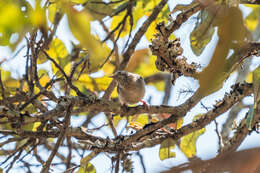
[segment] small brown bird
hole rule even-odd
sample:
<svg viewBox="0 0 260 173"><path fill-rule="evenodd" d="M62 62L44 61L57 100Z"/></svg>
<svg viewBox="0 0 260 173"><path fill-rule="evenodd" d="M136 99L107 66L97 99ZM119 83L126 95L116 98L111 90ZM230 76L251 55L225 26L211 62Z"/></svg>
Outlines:
<svg viewBox="0 0 260 173"><path fill-rule="evenodd" d="M120 102L124 105L131 104L135 104L139 102L139 101L143 102L144 106L147 106L147 104L142 101L143 96L144 98L145 90L145 84L144 80L140 75L124 71L119 71L110 77L114 78L117 82L118 83L117 87L117 90L119 97Z"/></svg>

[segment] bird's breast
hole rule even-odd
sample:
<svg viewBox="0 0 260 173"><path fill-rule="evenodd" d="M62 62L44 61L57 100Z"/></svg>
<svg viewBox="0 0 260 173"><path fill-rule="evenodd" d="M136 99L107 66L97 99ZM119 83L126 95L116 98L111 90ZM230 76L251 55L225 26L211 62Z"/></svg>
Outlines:
<svg viewBox="0 0 260 173"><path fill-rule="evenodd" d="M119 97L121 103L126 104L135 104L139 102L144 96L145 92L145 86L146 85L137 83L138 84L132 85L134 84L127 85L129 86L121 87L120 84L117 88L118 93Z"/></svg>

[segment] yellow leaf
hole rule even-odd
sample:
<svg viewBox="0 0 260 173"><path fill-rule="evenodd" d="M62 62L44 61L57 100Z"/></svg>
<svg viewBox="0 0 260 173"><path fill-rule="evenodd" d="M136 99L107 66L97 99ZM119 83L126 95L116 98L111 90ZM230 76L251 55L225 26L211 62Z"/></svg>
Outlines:
<svg viewBox="0 0 260 173"><path fill-rule="evenodd" d="M112 22L110 28L112 30L114 30L123 19L127 12L125 11L122 12L117 15L113 17ZM121 37L122 37L126 36L129 32L130 27L128 23L126 24L125 24L120 36ZM118 35L119 34L119 30L121 29L118 29L115 31L115 35Z"/></svg>
<svg viewBox="0 0 260 173"><path fill-rule="evenodd" d="M44 76L40 78L40 84L43 86L45 86L50 80L49 76L46 75L48 74L44 75Z"/></svg>
<svg viewBox="0 0 260 173"><path fill-rule="evenodd" d="M111 98L117 98L118 97L117 90L116 88L115 88L112 93L111 96Z"/></svg>
<svg viewBox="0 0 260 173"><path fill-rule="evenodd" d="M168 22L167 18L169 14L169 9L168 5L166 5L159 14L156 20L152 22L150 26L147 30L145 34L146 37L148 41L149 41L153 38L155 33L157 32L156 27L156 25L160 22L164 21L166 23ZM155 0L151 1L147 1L149 2L145 5L144 11L145 15L149 16L153 10L156 5L159 5L157 4L161 1ZM171 37L172 39L172 36Z"/></svg>
<svg viewBox="0 0 260 173"><path fill-rule="evenodd" d="M177 129L181 128L183 124L184 118L179 118L177 121Z"/></svg>
<svg viewBox="0 0 260 173"><path fill-rule="evenodd" d="M108 54L109 51L107 47L102 46L100 42L93 36L91 34L90 22L92 19L91 15L85 11L78 11L74 9L71 5L68 5L67 12L68 19L70 28L72 32L76 39L80 42L82 46L88 50L90 54L90 58L89 63L90 69L88 69L89 73L97 70L99 66L104 60Z"/></svg>
<svg viewBox="0 0 260 173"><path fill-rule="evenodd" d="M57 2L50 3L50 5L48 7L48 18L51 23L54 23L56 13L58 12L63 14L63 5L62 1L55 1Z"/></svg>
<svg viewBox="0 0 260 173"><path fill-rule="evenodd" d="M102 70L104 71L105 75L111 75L113 73L115 66L110 63L106 63L103 67Z"/></svg>
<svg viewBox="0 0 260 173"><path fill-rule="evenodd" d="M163 81L159 81L161 82L156 82L154 85L158 91L164 91L165 86L165 82Z"/></svg>
<svg viewBox="0 0 260 173"><path fill-rule="evenodd" d="M71 2L81 4L86 2L88 0L71 0Z"/></svg>
<svg viewBox="0 0 260 173"><path fill-rule="evenodd" d="M138 123L139 125L143 127L143 126L147 124L149 120L147 119L149 119L147 114L138 114L140 115L131 116L129 117L129 121L132 122Z"/></svg>
<svg viewBox="0 0 260 173"><path fill-rule="evenodd" d="M142 76L143 77L149 76L157 72L158 72L158 71L155 66L154 63L155 65L155 61L157 57L155 56L153 56L151 55L148 60L148 61L143 62L145 63L141 63L135 71L135 73L136 73ZM146 70L143 70L144 69Z"/></svg>
<svg viewBox="0 0 260 173"><path fill-rule="evenodd" d="M86 74L82 74L78 80L73 82L76 84L74 85L78 86L83 84L86 88L92 91L104 91L108 86L112 80L112 78L104 77L96 78L92 78L88 75Z"/></svg>
<svg viewBox="0 0 260 173"><path fill-rule="evenodd" d="M133 8L133 12L132 13L133 17L132 30L135 29L137 23L140 18L145 15L144 12L141 1L137 1L136 7ZM125 16L126 16L127 12L127 10L124 10L124 11L120 13L113 17L112 22L110 27L112 30L116 28L119 23L123 21ZM130 27L131 25L129 15L128 17L125 24L120 36L120 37L124 37L128 35L130 31ZM122 24L119 30L118 28L115 32L116 37L117 36L122 26Z"/></svg>
<svg viewBox="0 0 260 173"><path fill-rule="evenodd" d="M187 135L181 138L180 147L181 151L189 158L191 158L195 156L196 154L196 142L199 136L201 136L205 131L205 129L203 128L199 130L198 130ZM195 120L201 116L201 114L200 114L196 116L195 115L194 120Z"/></svg>
<svg viewBox="0 0 260 173"><path fill-rule="evenodd" d="M145 11L147 16L150 15L150 14L153 10L156 5L161 1L159 0L151 0L144 4L145 6L144 11Z"/></svg>
<svg viewBox="0 0 260 173"><path fill-rule="evenodd" d="M95 81L98 87L98 89L103 91L107 89L108 85L111 83L112 79L108 77L102 77L100 78L94 78Z"/></svg>
<svg viewBox="0 0 260 173"><path fill-rule="evenodd" d="M79 168L78 173L96 173L95 167L88 161L91 159L89 155L85 156L85 157L81 159L80 164L80 170Z"/></svg>
<svg viewBox="0 0 260 173"><path fill-rule="evenodd" d="M253 73L251 71L246 78L246 80L245 81L249 83L252 83L253 81Z"/></svg>
<svg viewBox="0 0 260 173"><path fill-rule="evenodd" d="M70 63L70 59L68 55L68 52L65 46L65 45L62 41L57 38L56 38L54 39L53 39L50 45L48 50L46 51L50 57L56 61L59 65L60 67L64 69L67 64ZM54 74L60 74L60 72L58 68L56 67L54 63L52 63L52 70Z"/></svg>
<svg viewBox="0 0 260 173"><path fill-rule="evenodd" d="M38 55L37 62L37 64L42 64L48 60L45 55L41 50Z"/></svg>
<svg viewBox="0 0 260 173"><path fill-rule="evenodd" d="M69 61L69 63L65 65L64 70L64 71L67 75L70 74L72 67L72 65Z"/></svg>
<svg viewBox="0 0 260 173"><path fill-rule="evenodd" d="M245 22L247 27L250 31L254 31L256 28L258 24L259 26L259 22L260 14L259 16L260 10L260 9L258 5L253 5L248 6L251 7L253 9L251 13L246 17Z"/></svg>
<svg viewBox="0 0 260 173"><path fill-rule="evenodd" d="M65 45L60 39L56 38L55 39L54 38L49 46L49 49L46 51L50 57L56 60L58 58L65 58L68 54L68 52L65 46Z"/></svg>
<svg viewBox="0 0 260 173"><path fill-rule="evenodd" d="M96 173L96 170L94 166L90 163L88 163L86 167L80 167L80 168L77 173Z"/></svg>
<svg viewBox="0 0 260 173"><path fill-rule="evenodd" d="M145 34L146 37L148 41L152 41L150 40L153 39L156 32L157 32L156 27L156 26L158 23L158 21L153 21L150 26L147 30Z"/></svg>
<svg viewBox="0 0 260 173"><path fill-rule="evenodd" d="M30 27L29 23L26 18L24 14L21 10L21 9L18 5L18 4L12 1L0 1L0 45L7 46L9 46L14 49L16 47L12 47L17 45L17 42L13 43L10 43L10 39L12 35L12 34L17 33L19 34L19 39L18 37L17 41L20 41L21 37L23 37L24 33L24 31Z"/></svg>
<svg viewBox="0 0 260 173"><path fill-rule="evenodd" d="M161 143L161 144L160 148L159 153L160 160L164 161L163 160L176 157L176 156L175 152L171 151L175 148L176 145L174 140L170 138L169 138L165 140Z"/></svg>
<svg viewBox="0 0 260 173"><path fill-rule="evenodd" d="M57 4L55 3L51 3L48 7L48 18L51 23L54 23L54 20L57 8Z"/></svg>
<svg viewBox="0 0 260 173"><path fill-rule="evenodd" d="M36 5L35 10L31 10L29 14L31 22L34 27L44 27L45 31L47 31L47 23L45 11L46 11L45 9L41 7L40 0L36 0Z"/></svg>
<svg viewBox="0 0 260 173"><path fill-rule="evenodd" d="M11 88L19 88L19 81L15 79L9 79L7 80L6 80L4 84L5 84L6 87Z"/></svg>
<svg viewBox="0 0 260 173"><path fill-rule="evenodd" d="M125 119L125 117L121 117L120 115L115 115L117 116L113 116L113 123L116 128L118 124L122 119Z"/></svg>
<svg viewBox="0 0 260 173"><path fill-rule="evenodd" d="M9 79L10 79L11 75L11 72L10 71L6 71L1 68L0 67L1 73L1 78L3 82Z"/></svg>
<svg viewBox="0 0 260 173"><path fill-rule="evenodd" d="M1 68L0 67L1 73L2 81L5 88L6 96L9 94L11 94L15 93L17 88L19 88L20 83L19 82L17 79L13 79L11 76L11 73L8 71L6 71Z"/></svg>
<svg viewBox="0 0 260 173"><path fill-rule="evenodd" d="M158 71L155 66L155 64L154 66L156 58L157 57L150 55L148 59L144 59L144 61L141 61L137 68L136 69L135 71L134 69L134 73L136 73L142 76L143 77L151 76L153 74L158 72ZM157 90L161 91L164 90L165 83L162 81L158 82L153 85L157 88ZM144 69L146 70L143 70Z"/></svg>

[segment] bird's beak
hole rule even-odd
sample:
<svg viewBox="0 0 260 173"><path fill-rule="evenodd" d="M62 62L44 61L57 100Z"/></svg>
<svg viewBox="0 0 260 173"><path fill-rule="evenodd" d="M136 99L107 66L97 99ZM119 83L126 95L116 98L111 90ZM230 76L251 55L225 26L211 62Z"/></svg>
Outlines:
<svg viewBox="0 0 260 173"><path fill-rule="evenodd" d="M115 78L115 75L113 74L107 77L111 78Z"/></svg>

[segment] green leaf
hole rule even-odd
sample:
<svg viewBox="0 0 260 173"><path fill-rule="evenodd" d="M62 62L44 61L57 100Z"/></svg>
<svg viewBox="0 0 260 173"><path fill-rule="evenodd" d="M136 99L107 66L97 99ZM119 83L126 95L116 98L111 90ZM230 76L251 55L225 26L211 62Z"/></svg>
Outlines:
<svg viewBox="0 0 260 173"><path fill-rule="evenodd" d="M254 111L255 113L254 108L252 105L249 110L248 115L246 119L246 123L248 128L248 130L252 130L252 124L254 116Z"/></svg>
<svg viewBox="0 0 260 173"><path fill-rule="evenodd" d="M211 40L214 33L214 29L212 25L212 22L214 18L213 14L205 10L204 10L200 12L199 16L198 21L190 36L191 48L195 55L199 56L202 52L206 46L210 41Z"/></svg>
<svg viewBox="0 0 260 173"><path fill-rule="evenodd" d="M191 158L196 155L196 142L199 136L201 136L205 131L205 129L203 128L199 130L198 130L187 135L181 138L180 147L181 151L189 158ZM201 114L200 114L196 116L195 115L194 120L195 120L201 116Z"/></svg>
<svg viewBox="0 0 260 173"><path fill-rule="evenodd" d="M23 130L29 131L33 131L33 132L37 131L37 129L41 124L41 122L37 122L33 123L27 124L22 127Z"/></svg>
<svg viewBox="0 0 260 173"><path fill-rule="evenodd" d="M115 9L113 12L113 14L118 14L118 13L123 11L125 8L126 10L126 8L129 4L129 2L127 1L121 4L117 7Z"/></svg>
<svg viewBox="0 0 260 173"><path fill-rule="evenodd" d="M254 121L255 115L260 113L260 66L254 70L253 73L253 85L254 101L254 105L250 107L250 109L248 113L248 115L246 119L246 123L248 127L248 130L252 130L252 124Z"/></svg>
<svg viewBox="0 0 260 173"><path fill-rule="evenodd" d="M259 115L260 113L260 65L258 68L253 71L253 85L254 101L254 108L255 110L254 114L255 114Z"/></svg>
<svg viewBox="0 0 260 173"><path fill-rule="evenodd" d="M176 157L176 156L175 152L170 151L174 149L176 145L174 140L170 138L169 138L165 140L161 143L161 144L160 148L159 153L160 160L163 160Z"/></svg>
<svg viewBox="0 0 260 173"><path fill-rule="evenodd" d="M201 72L195 75L199 82L200 86L197 93L200 97L204 97L215 92L221 88L224 82L227 78L236 68L235 64L240 62L239 57L241 56L236 56L236 59L231 58L227 58L230 49L234 49L234 42L239 42L237 48L241 48L245 46L245 41L247 31L243 23L243 19L242 12L238 8L223 6L214 6L207 10L210 12L214 11L214 9L219 9L215 13L216 17L214 18L213 25L218 27L217 34L218 32L219 39L216 47L210 62L208 66Z"/></svg>
<svg viewBox="0 0 260 173"><path fill-rule="evenodd" d="M260 65L258 68L253 71L253 84L254 100L255 104L257 104L260 100Z"/></svg>
<svg viewBox="0 0 260 173"><path fill-rule="evenodd" d="M111 16L112 15L114 11L113 6L114 6L113 4L115 3L110 4L106 4L101 0L94 0L96 1L90 0L85 0L86 4L84 7L86 8L89 13L91 13L92 17L97 20L101 20L105 17L107 16ZM80 0L82 1L84 0Z"/></svg>
<svg viewBox="0 0 260 173"><path fill-rule="evenodd" d="M67 12L69 26L72 32L76 39L80 42L81 46L82 46L88 50L90 55L89 65L90 69L88 69L89 73L97 70L99 66L105 59L109 52L109 48L102 45L95 37L91 35L90 21L93 19L92 17L86 10L80 11L75 10L71 5L68 5Z"/></svg>
<svg viewBox="0 0 260 173"><path fill-rule="evenodd" d="M178 11L182 11L182 12L192 8L196 6L197 4L198 6L198 2L197 1L193 1L192 3L185 5L181 4L177 5L176 6L171 12L172 13L174 13Z"/></svg>

